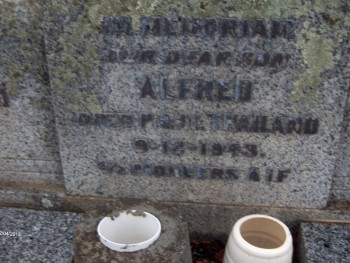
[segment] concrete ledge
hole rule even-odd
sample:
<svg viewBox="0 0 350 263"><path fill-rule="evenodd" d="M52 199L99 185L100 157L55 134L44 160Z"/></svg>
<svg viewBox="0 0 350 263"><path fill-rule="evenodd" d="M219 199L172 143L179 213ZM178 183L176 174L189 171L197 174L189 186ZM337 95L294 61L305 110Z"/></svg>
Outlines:
<svg viewBox="0 0 350 263"><path fill-rule="evenodd" d="M183 202L146 202L159 209L168 208L175 209L183 216L183 220L188 223L188 229L191 236L202 236L215 237L220 239L226 241L233 225L238 219L246 215L255 213L266 214L278 218L288 225L295 237L299 230L300 222L341 222L350 223L350 207L348 202L333 202L330 206L325 209L311 209L283 208L256 206L212 205L214 204ZM68 211L82 213L89 212L93 210L97 210L101 212L111 212L111 209L123 209L126 207L136 206L145 203L145 200L127 199L119 199L99 197L94 197L70 196L65 194L64 190L39 188L35 189L28 189L22 188L20 191L16 185L17 188L11 187L0 188L0 206L12 207L29 208L40 210Z"/></svg>

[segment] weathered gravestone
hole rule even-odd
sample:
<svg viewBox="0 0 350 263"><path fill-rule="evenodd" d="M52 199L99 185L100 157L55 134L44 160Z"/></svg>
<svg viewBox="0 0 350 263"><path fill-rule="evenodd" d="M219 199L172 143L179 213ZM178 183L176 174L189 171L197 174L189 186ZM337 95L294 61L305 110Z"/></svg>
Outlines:
<svg viewBox="0 0 350 263"><path fill-rule="evenodd" d="M48 5L48 54L51 82L53 87L57 122L66 188L69 193L77 195L98 195L112 197L142 198L155 200L297 207L325 207L329 195L337 146L347 93L347 85L344 72L347 61L345 45L350 24L345 1L311 3L307 1L226 1L218 3L183 1L180 5L162 1L132 1L127 4L117 1L106 1L76 2L72 5L60 0Z"/></svg>
<svg viewBox="0 0 350 263"><path fill-rule="evenodd" d="M0 180L1 184L15 183L37 185L62 185L63 181L55 125L54 113L52 105L45 51L43 28L43 18L40 4L27 1L15 1L5 0L0 2L0 62L0 173Z"/></svg>

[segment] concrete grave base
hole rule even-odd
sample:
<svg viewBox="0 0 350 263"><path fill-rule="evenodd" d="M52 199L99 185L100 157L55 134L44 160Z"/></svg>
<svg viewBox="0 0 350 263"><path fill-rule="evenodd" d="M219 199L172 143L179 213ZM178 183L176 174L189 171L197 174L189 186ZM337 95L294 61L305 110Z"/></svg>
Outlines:
<svg viewBox="0 0 350 263"><path fill-rule="evenodd" d="M134 209L148 212L154 215L161 221L162 227L162 231L160 236L156 242L146 249L134 252L120 252L114 251L104 246L100 241L97 235L97 227L98 223L104 216L109 215L117 214L120 209L115 209L111 212L106 213L96 212L87 213L86 215L77 226L74 241L74 263L105 262L138 262L142 263L153 262L169 262L180 263L178 262L188 263L192 262L191 251L187 226L179 215L173 209L157 209L152 206L146 204L124 208L122 210Z"/></svg>

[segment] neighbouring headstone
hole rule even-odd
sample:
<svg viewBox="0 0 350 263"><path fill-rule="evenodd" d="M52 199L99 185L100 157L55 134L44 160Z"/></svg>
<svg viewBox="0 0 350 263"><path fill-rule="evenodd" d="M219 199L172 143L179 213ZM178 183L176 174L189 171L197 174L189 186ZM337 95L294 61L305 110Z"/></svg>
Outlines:
<svg viewBox="0 0 350 263"><path fill-rule="evenodd" d="M0 180L1 184L12 183L17 183L29 185L62 185L63 181L54 116L45 51L42 5L37 1L15 1L5 0L0 2L0 26L1 30L0 35L0 130Z"/></svg>
<svg viewBox="0 0 350 263"><path fill-rule="evenodd" d="M106 0L86 3L76 1L72 4L65 1L47 2L47 39L50 79L54 95L56 117L65 182L68 193L76 195L96 195L112 197L142 198L155 200L318 208L326 206L330 191L335 158L347 93L345 70L348 66L347 43L350 24L346 1L312 3L314 1L229 1L218 3L183 1L183 6L162 1L131 1L127 3Z"/></svg>

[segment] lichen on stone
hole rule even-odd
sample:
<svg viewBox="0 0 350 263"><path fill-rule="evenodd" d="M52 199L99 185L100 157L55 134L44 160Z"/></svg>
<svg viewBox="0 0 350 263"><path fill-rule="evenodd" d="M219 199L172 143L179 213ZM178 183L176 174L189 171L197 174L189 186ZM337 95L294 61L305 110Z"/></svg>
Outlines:
<svg viewBox="0 0 350 263"><path fill-rule="evenodd" d="M53 206L52 202L48 199L47 198L43 198L41 201L44 208L48 209L53 207Z"/></svg>
<svg viewBox="0 0 350 263"><path fill-rule="evenodd" d="M50 53L48 57L52 68L51 81L58 96L63 98L67 101L66 108L72 111L81 111L98 112L102 111L96 95L80 91L85 90L90 80L91 85L95 84L99 82L99 71L100 63L98 49L98 33L93 26L93 24L89 18L86 10L81 10L76 19L66 26L62 32L57 31L58 37L58 48L63 50L60 54L54 53ZM62 2L54 2L49 9L54 14L48 14L55 16L59 11L59 15L67 15L68 10L60 9Z"/></svg>
<svg viewBox="0 0 350 263"><path fill-rule="evenodd" d="M304 22L301 32L297 34L297 47L302 53L305 71L295 78L293 85L292 99L300 104L309 105L310 108L317 106L320 102L318 86L322 85L322 75L325 71L333 69L341 57L341 44L348 35L350 27L344 26L344 22L347 20L346 15L338 10L338 13L333 10L328 10L328 13L318 14L309 14L314 18ZM323 19L322 23L318 22Z"/></svg>
<svg viewBox="0 0 350 263"><path fill-rule="evenodd" d="M326 38L317 32L314 28L307 26L298 37L297 46L302 51L306 71L299 76L293 84L294 90L292 94L295 100L305 100L308 96L309 100L306 102L314 107L317 102L315 96L317 93L316 87L322 83L321 73L328 69L332 69L336 60L336 56L333 55L333 51L335 44L333 39Z"/></svg>
<svg viewBox="0 0 350 263"><path fill-rule="evenodd" d="M41 10L41 6L39 1L31 0L23 1L25 0L4 0L0 2L0 27L1 29L0 34L1 44L4 48L1 53L2 63L2 69L4 78L3 81L10 97L16 96L20 88L25 88L23 84L26 79L29 76L40 83L46 83L45 73L43 45L43 37L42 22L43 18ZM25 78L25 72L27 75Z"/></svg>

